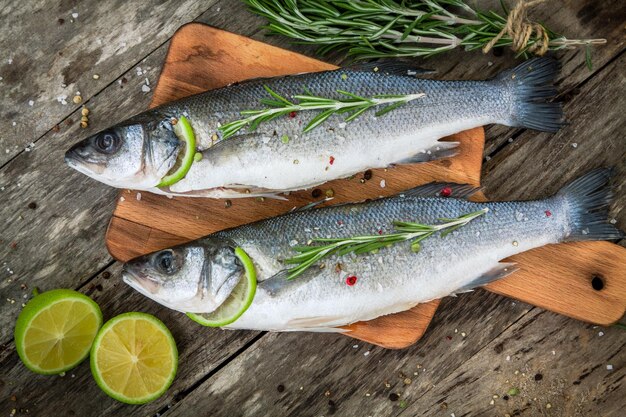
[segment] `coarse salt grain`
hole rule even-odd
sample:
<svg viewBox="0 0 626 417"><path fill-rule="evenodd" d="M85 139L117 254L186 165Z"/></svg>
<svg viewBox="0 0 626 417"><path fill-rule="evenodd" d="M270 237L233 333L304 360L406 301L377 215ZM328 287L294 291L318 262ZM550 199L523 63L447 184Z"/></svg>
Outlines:
<svg viewBox="0 0 626 417"><path fill-rule="evenodd" d="M77 12L73 12L71 16L75 19L78 18L79 14Z"/></svg>
<svg viewBox="0 0 626 417"><path fill-rule="evenodd" d="M380 186L381 188L385 188L386 186L386 182L384 179L380 181Z"/></svg>
<svg viewBox="0 0 626 417"><path fill-rule="evenodd" d="M607 371L608 370L613 370L613 365L609 364L606 366Z"/></svg>
<svg viewBox="0 0 626 417"><path fill-rule="evenodd" d="M138 192L136 196L136 198L139 202L140 201L142 196L141 197L141 193Z"/></svg>
<svg viewBox="0 0 626 417"><path fill-rule="evenodd" d="M364 356L368 356L370 353L370 351L366 351L365 353L364 351ZM607 368L608 370L608 365ZM611 368L612 370L612 367Z"/></svg>
<svg viewBox="0 0 626 417"><path fill-rule="evenodd" d="M599 337L602 337L604 334L604 332L600 331L598 334Z"/></svg>
<svg viewBox="0 0 626 417"><path fill-rule="evenodd" d="M577 143L573 143L570 145L574 148L577 148L578 144Z"/></svg>
<svg viewBox="0 0 626 417"><path fill-rule="evenodd" d="M151 91L150 87L149 86L144 84L141 88L142 92L147 93Z"/></svg>
<svg viewBox="0 0 626 417"><path fill-rule="evenodd" d="M34 105L34 101L33 100L29 100L28 105L32 107Z"/></svg>

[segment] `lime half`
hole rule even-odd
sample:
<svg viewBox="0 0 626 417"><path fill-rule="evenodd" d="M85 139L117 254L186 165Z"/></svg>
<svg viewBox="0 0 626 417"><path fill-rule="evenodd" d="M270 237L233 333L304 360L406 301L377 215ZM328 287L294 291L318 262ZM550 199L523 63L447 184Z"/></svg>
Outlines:
<svg viewBox="0 0 626 417"><path fill-rule="evenodd" d="M145 313L132 312L119 315L106 322L96 337L91 352L91 370L96 382L105 393L116 400L130 404L144 404L161 396L170 386L176 374L178 361L178 353L174 339L167 327L159 320L153 316Z"/></svg>
<svg viewBox="0 0 626 417"><path fill-rule="evenodd" d="M181 116L178 121L174 126L174 132L180 140L185 143L185 153L176 171L164 177L158 185L157 187L169 186L181 180L189 171L194 160L196 143L192 126L185 116Z"/></svg>
<svg viewBox="0 0 626 417"><path fill-rule="evenodd" d="M212 327L219 327L227 325L235 321L246 311L253 301L256 290L257 281L255 268L251 260L244 250L239 247L235 249L235 253L244 266L245 272L245 279L241 279L235 287L227 299L214 311L210 313L186 313L191 319L202 325Z"/></svg>
<svg viewBox="0 0 626 417"><path fill-rule="evenodd" d="M34 297L21 312L17 320L14 335L17 353L27 368L37 373L50 375L64 372L75 367L87 357L95 337L102 323L102 314L100 308L92 299L76 291L65 289L58 289L45 292Z"/></svg>

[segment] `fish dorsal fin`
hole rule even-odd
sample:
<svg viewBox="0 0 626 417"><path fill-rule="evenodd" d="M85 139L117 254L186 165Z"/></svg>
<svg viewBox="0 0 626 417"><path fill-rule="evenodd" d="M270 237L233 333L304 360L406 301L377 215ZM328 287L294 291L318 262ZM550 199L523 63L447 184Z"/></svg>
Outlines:
<svg viewBox="0 0 626 417"><path fill-rule="evenodd" d="M399 61L383 61L379 62L370 62L353 64L340 69L355 71L366 72L376 72L376 73L392 75L414 77L422 75L433 74L437 72L436 70L420 68L409 62Z"/></svg>
<svg viewBox="0 0 626 417"><path fill-rule="evenodd" d="M408 190L402 193L403 195L413 197L442 197L462 199L467 199L480 190L480 188L471 185L439 182L433 182Z"/></svg>
<svg viewBox="0 0 626 417"><path fill-rule="evenodd" d="M455 294L472 291L475 288L483 286L488 284L492 282L503 278L515 272L519 269L515 263L507 262L501 262L495 267L473 280L469 283L455 291Z"/></svg>

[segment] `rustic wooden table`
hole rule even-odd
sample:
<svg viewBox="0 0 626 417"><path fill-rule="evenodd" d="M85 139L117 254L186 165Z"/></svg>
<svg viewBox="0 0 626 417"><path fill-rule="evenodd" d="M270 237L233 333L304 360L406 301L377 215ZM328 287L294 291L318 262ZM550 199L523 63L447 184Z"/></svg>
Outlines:
<svg viewBox="0 0 626 417"><path fill-rule="evenodd" d="M103 237L118 192L71 170L63 162L63 152L76 141L146 108L171 36L184 22L199 21L313 56L314 49L295 45L280 37L266 38L257 28L264 22L246 11L241 2L232 0L128 1L79 2L52 0L3 0L0 10L0 239L0 415L68 416L151 415L391 416L434 415L440 416L515 415L622 415L626 402L626 331L617 327L599 328L480 290L444 300L423 340L402 351L385 350L335 334L288 334L200 329L184 318L137 294L120 281L120 266L106 251ZM608 44L593 51L594 70L586 69L583 52L571 51L557 53L564 65L558 83L570 124L556 135L499 126L488 126L483 178L486 194L493 199L523 199L548 196L570 180L596 166L616 166L614 217L622 230L626 229L626 92L624 42L625 2L557 1L538 7L532 15L559 31L580 37L607 37ZM74 288L91 296L101 305L106 319L131 309L155 314L171 328L180 349L180 369L172 387L161 399L143 406L127 406L109 398L95 385L86 362L62 377L33 375L19 362L11 336L16 317L34 286L44 290L60 287ZM514 58L508 51L499 56L456 52L419 64L437 70L440 78L482 79L512 65ZM82 104L91 110L88 129L79 127ZM75 105L72 99L79 91L83 103ZM329 56L330 63L341 64L340 56ZM480 5L496 7L495 1L484 1Z"/></svg>

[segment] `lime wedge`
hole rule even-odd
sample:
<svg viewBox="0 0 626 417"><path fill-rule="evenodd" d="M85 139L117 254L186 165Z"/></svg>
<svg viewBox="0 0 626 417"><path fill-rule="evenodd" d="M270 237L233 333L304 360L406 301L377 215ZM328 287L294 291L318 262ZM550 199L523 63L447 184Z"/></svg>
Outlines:
<svg viewBox="0 0 626 417"><path fill-rule="evenodd" d="M251 260L244 250L239 247L235 249L235 253L244 266L245 272L245 278L240 279L239 283L235 287L227 299L214 311L210 313L187 313L187 316L201 325L212 327L219 327L227 325L235 321L246 311L253 301L256 290L257 281L255 268Z"/></svg>
<svg viewBox="0 0 626 417"><path fill-rule="evenodd" d="M17 319L14 336L18 355L27 368L37 373L49 375L62 373L75 367L88 356L92 343L102 323L102 314L98 305L88 297L75 291L66 289L58 289L45 292L34 297L24 308Z"/></svg>
<svg viewBox="0 0 626 417"><path fill-rule="evenodd" d="M91 370L97 384L109 396L121 402L132 404L143 404L154 400L162 395L170 386L176 374L178 361L178 353L174 338L166 326L154 316L144 313L132 312L119 315L106 322L96 337L91 352Z"/></svg>
<svg viewBox="0 0 626 417"><path fill-rule="evenodd" d="M196 144L195 137L192 126L185 116L181 116L178 121L174 126L174 132L180 140L185 143L185 153L180 163L180 165L176 171L170 174L165 176L157 186L158 187L169 186L181 180L189 171L193 162L196 152L195 148Z"/></svg>

